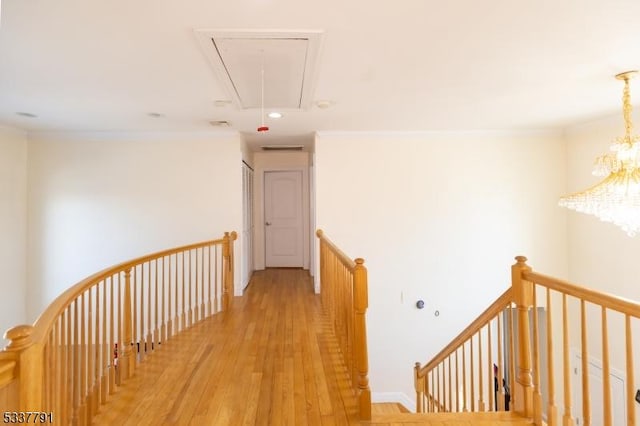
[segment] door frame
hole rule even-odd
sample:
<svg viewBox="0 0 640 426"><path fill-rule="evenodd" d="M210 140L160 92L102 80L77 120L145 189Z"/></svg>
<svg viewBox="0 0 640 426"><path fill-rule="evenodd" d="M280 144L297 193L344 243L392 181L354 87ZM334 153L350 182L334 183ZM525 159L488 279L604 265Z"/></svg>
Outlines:
<svg viewBox="0 0 640 426"><path fill-rule="evenodd" d="M258 208L255 208L255 242L254 250L255 270L261 270L265 269L266 261L266 241L264 229L265 225L264 213L265 201L264 193L265 175L268 172L277 172L302 171L303 235L303 269L309 270L310 260L310 201L309 170L309 166L292 166L290 167L268 167L257 169L254 175L256 180L254 188Z"/></svg>

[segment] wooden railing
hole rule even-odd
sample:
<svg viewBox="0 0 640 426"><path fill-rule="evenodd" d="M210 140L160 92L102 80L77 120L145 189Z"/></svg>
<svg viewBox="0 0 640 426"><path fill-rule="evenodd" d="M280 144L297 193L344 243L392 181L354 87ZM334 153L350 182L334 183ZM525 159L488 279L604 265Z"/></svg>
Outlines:
<svg viewBox="0 0 640 426"><path fill-rule="evenodd" d="M54 423L63 424L89 424L99 409L135 371L137 365L175 335L210 316L228 309L233 291L233 243L237 235L226 233L223 238L168 250L125 262L92 275L69 289L53 301L33 325L19 325L7 331L4 337L11 342L0 354L0 411L52 413Z"/></svg>
<svg viewBox="0 0 640 426"><path fill-rule="evenodd" d="M353 260L347 256L325 236L321 229L316 233L320 241L320 266L321 296L323 307L329 316L334 328L345 363L351 374L352 384L358 399L360 420L371 420L371 392L369 387L368 370L368 359L365 316L368 305L367 271L364 265L364 260L360 258Z"/></svg>
<svg viewBox="0 0 640 426"><path fill-rule="evenodd" d="M512 290L508 289L486 310L448 345L423 367L417 362L414 369L414 378L416 390L416 412L500 411L506 410L510 402L509 389L513 388L512 382L514 369L513 356L505 356L505 353L513 354L513 344L504 344L514 340L504 338L513 334ZM496 385L503 382L503 386Z"/></svg>
<svg viewBox="0 0 640 426"><path fill-rule="evenodd" d="M640 328L640 303L594 291L532 271L521 255L512 267L512 286L487 310L443 350L422 368L418 362L414 370L418 412L443 411L489 411L509 409L533 421L537 425L614 425L614 420L619 424L636 425L636 364L633 357L633 338ZM624 383L624 389L613 395L612 377ZM617 356L614 361L621 372L613 376L612 353ZM618 412L614 411L613 397L623 401ZM602 381L596 390L591 382L598 375ZM580 409L575 409L573 396L579 396ZM588 342L593 333L597 335L599 342ZM594 418L595 405L601 416ZM618 342L611 348L610 341Z"/></svg>

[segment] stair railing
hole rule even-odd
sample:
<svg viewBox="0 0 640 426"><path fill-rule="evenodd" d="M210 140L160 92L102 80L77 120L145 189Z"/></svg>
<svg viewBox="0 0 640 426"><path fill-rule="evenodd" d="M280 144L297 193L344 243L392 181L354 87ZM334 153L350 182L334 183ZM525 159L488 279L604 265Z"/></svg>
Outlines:
<svg viewBox="0 0 640 426"><path fill-rule="evenodd" d="M88 425L101 406L135 373L136 367L171 338L208 317L229 309L233 292L234 241L237 233L224 233L222 238L163 251L128 261L94 274L70 288L53 301L33 325L19 325L8 330L4 335L10 342L0 354L0 411L12 413L35 413L51 423Z"/></svg>
<svg viewBox="0 0 640 426"><path fill-rule="evenodd" d="M636 424L636 368L633 355L633 341L640 328L640 303L589 289L535 272L526 263L526 258L520 255L512 268L512 286L477 319L424 367L416 363L414 373L418 412L459 411L491 411L510 410L532 420L535 425L614 425L614 420L630 425ZM624 401L614 412L614 378L622 387L615 396ZM592 374L601 375L602 384L596 391L592 386ZM593 406L597 401L601 417L593 418ZM619 370L615 375L611 360L612 352ZM594 334L600 342L592 342ZM562 401L560 409L556 403Z"/></svg>
<svg viewBox="0 0 640 426"><path fill-rule="evenodd" d="M504 356L505 351L512 353L511 345L504 349L505 336L513 334L512 288L506 291L488 308L450 343L425 365L416 364L414 370L414 380L416 392L416 412L505 411L508 407L509 401L507 381L505 372L512 372L514 368L513 357Z"/></svg>
<svg viewBox="0 0 640 426"><path fill-rule="evenodd" d="M320 267L321 297L324 310L329 316L335 332L345 363L351 374L351 381L358 400L360 420L371 420L371 392L369 387L368 370L368 359L366 329L366 312L368 305L367 270L364 266L364 260L360 258L352 260L324 235L323 230L318 230L316 234L320 241Z"/></svg>

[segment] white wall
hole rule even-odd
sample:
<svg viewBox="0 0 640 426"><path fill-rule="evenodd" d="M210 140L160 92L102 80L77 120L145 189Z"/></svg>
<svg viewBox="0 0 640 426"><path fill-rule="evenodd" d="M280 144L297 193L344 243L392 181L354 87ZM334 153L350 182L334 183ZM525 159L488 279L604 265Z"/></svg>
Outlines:
<svg viewBox="0 0 640 426"><path fill-rule="evenodd" d="M103 134L44 134L31 137L29 148L29 236L28 317L31 322L63 290L90 274L124 260L174 246L220 237L224 231L241 230L241 152L239 135L230 133L222 135L204 134ZM240 261L236 261L236 276L239 280ZM238 239L236 255L240 253Z"/></svg>
<svg viewBox="0 0 640 426"><path fill-rule="evenodd" d="M565 145L560 135L530 133L517 135L478 133L347 134L323 132L316 137L316 202L317 226L351 257L364 257L369 273L369 295L368 328L371 389L375 394L401 392L413 401L413 366L416 361L425 363L465 327L510 285L510 266L515 255L527 255L534 269L562 277L567 277L566 213L556 205L565 188ZM424 310L418 310L414 305L419 298L427 302Z"/></svg>
<svg viewBox="0 0 640 426"><path fill-rule="evenodd" d="M311 232L310 225L309 180L309 153L305 152L256 152L253 154L254 168L254 220L255 228L254 265L256 270L265 269L264 202L264 175L265 171L284 170L301 170L303 174L303 219L304 223L303 256L304 269L309 269L310 259L310 236Z"/></svg>
<svg viewBox="0 0 640 426"><path fill-rule="evenodd" d="M586 287L631 299L640 302L640 275L637 271L640 237L631 238L623 231L613 224L602 222L594 216L568 211L569 280ZM566 133L567 145L567 165L568 193L585 189L603 179L591 175L592 166L596 157L608 152L610 146L616 137L624 135L624 125L621 113L567 129ZM625 372L625 355L624 324L622 318L609 312L609 324L610 354L612 367L620 371ZM602 360L600 324L600 311L589 309L588 340L591 356L598 360ZM579 348L580 342L578 306L573 306L571 330L572 344L573 348ZM637 348L640 341L640 320L634 320L634 341L637 361ZM640 381L640 372L636 363L635 380L636 386Z"/></svg>
<svg viewBox="0 0 640 426"><path fill-rule="evenodd" d="M26 292L26 284L27 198L27 138L23 132L0 126L0 296L0 344L3 340L2 336L7 329L16 325L25 323L27 319L26 312L27 303Z"/></svg>

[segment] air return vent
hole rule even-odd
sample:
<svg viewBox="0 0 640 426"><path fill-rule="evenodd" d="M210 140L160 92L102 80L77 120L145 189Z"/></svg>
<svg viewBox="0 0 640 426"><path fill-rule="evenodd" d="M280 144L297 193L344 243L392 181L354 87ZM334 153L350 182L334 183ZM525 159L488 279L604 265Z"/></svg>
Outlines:
<svg viewBox="0 0 640 426"><path fill-rule="evenodd" d="M261 72L264 65L264 86L265 106L269 108L292 109L306 109L311 105L316 78L316 70L322 35L322 31L246 31L196 30L195 33L205 54L209 60L216 74L237 106L242 109L259 108L261 103Z"/></svg>
<svg viewBox="0 0 640 426"><path fill-rule="evenodd" d="M301 151L303 150L303 146L301 145L264 145L260 147L264 151Z"/></svg>
<svg viewBox="0 0 640 426"><path fill-rule="evenodd" d="M213 120L215 121L210 121L209 124L214 127L230 127L231 125L231 123L229 121L225 120Z"/></svg>

